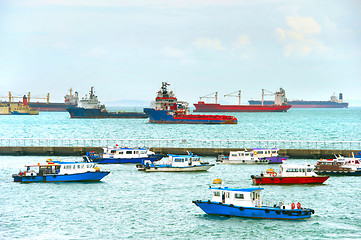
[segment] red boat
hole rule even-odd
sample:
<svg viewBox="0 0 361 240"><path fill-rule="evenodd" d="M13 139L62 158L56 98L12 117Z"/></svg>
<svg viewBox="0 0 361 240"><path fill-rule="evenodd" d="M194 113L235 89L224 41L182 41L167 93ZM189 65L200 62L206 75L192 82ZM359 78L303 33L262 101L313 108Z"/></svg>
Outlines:
<svg viewBox="0 0 361 240"><path fill-rule="evenodd" d="M275 104L271 105L263 105L263 101L261 105L240 105L241 99L241 91L238 91L238 95L234 95L228 94L223 96L239 96L239 105L222 105L217 102L218 93L216 92L214 97L209 97L209 95L200 98L200 99L205 98L215 98L215 103L206 103L203 101L198 101L198 103L194 104L195 108L194 112L285 112L292 107L288 105L285 96L285 92L282 88L277 92L271 94L275 96ZM262 88L262 100L264 96L264 91Z"/></svg>
<svg viewBox="0 0 361 240"><path fill-rule="evenodd" d="M265 175L262 171L259 177L259 175L254 176L253 174L251 177L254 185L269 184L276 184L274 185L281 184L321 184L325 182L330 176L318 176L314 171L314 167L309 164L307 166L295 165L285 164L280 165L280 169L279 174L272 169L268 169Z"/></svg>

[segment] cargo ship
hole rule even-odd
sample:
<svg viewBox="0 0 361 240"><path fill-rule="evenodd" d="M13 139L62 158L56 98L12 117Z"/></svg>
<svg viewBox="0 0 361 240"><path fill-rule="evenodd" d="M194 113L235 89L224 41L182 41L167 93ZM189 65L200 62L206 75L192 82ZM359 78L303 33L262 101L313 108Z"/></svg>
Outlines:
<svg viewBox="0 0 361 240"><path fill-rule="evenodd" d="M42 112L42 111L49 112L66 112L66 107L71 106L77 106L78 99L78 95L76 91L74 95L72 92L72 88L69 89L70 93L71 94L67 94L64 98L65 98L64 103L58 103L50 102L50 95L48 92L46 97L38 97L33 99L44 99L47 101L45 102L38 102L40 101L35 102L31 102L30 99L31 99L30 92L27 95L27 103L30 108L33 108L38 110ZM9 98L23 98L16 96L12 96L11 92L9 92ZM8 102L3 102L4 104L8 104Z"/></svg>
<svg viewBox="0 0 361 240"><path fill-rule="evenodd" d="M340 92L338 97L334 94L333 96L332 94L330 101L312 101L298 100L294 100L288 101L288 104L292 106L292 108L348 108L348 103L344 102L343 101L343 94L341 93ZM248 101L250 105L257 105L261 103L261 100L250 100ZM273 105L275 101L264 101L264 105Z"/></svg>
<svg viewBox="0 0 361 240"><path fill-rule="evenodd" d="M24 94L23 98L23 102L19 102L19 103L12 102L11 95L10 93L9 96L9 102L4 102L0 101L0 115L39 115L39 111L38 109L29 107L27 100L27 98Z"/></svg>
<svg viewBox="0 0 361 240"><path fill-rule="evenodd" d="M199 101L194 105L196 109L194 112L285 112L292 107L288 103L287 105L287 100L285 96L285 90L281 88L280 91L271 94L275 96L275 100L272 105L267 105L263 104L263 101L256 105L241 105L241 91L238 91L238 95L239 99L239 105L224 105L217 103L218 92L216 92L214 97L209 97L209 95L202 97L200 97L200 100L203 98L215 98L215 103L206 103L203 101ZM262 89L262 100L266 94L264 92L264 89ZM236 96L231 94L223 95L225 96Z"/></svg>
<svg viewBox="0 0 361 240"><path fill-rule="evenodd" d="M186 124L237 124L237 120L234 116L218 115L199 115L189 114L188 102L178 101L177 99L172 91L168 92L167 87L169 84L165 82L162 82L162 86L155 100L154 106L150 108L144 108L144 112L148 115L150 123L163 123Z"/></svg>
<svg viewBox="0 0 361 240"><path fill-rule="evenodd" d="M100 105L97 97L94 93L94 87L91 87L89 98L87 95L80 100L77 106L69 106L65 109L69 112L71 118L147 118L147 114L140 112L108 112L104 105Z"/></svg>

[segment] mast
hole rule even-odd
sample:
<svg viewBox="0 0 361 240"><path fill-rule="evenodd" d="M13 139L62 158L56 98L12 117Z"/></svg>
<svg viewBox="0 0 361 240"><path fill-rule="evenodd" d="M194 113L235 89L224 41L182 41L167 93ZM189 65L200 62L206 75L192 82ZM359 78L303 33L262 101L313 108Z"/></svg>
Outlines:
<svg viewBox="0 0 361 240"><path fill-rule="evenodd" d="M234 92L224 95L224 97L228 97L226 96L231 97L238 97L239 99L239 105L241 105L241 90ZM237 95L233 95L236 93L239 93Z"/></svg>

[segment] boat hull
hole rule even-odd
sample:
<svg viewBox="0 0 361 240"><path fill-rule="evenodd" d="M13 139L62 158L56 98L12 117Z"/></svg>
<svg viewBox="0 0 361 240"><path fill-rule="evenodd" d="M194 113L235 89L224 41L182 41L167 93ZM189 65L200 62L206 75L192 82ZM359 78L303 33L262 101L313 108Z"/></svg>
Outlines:
<svg viewBox="0 0 361 240"><path fill-rule="evenodd" d="M99 109L88 109L76 107L67 107L66 109L69 113L71 118L147 118L147 116L145 113L137 112L112 112L102 111Z"/></svg>
<svg viewBox="0 0 361 240"><path fill-rule="evenodd" d="M147 167L143 165L141 166L137 166L139 171L152 172L191 172L208 171L212 166L213 168L214 164L205 164L207 165L195 166L183 167L179 167L163 166Z"/></svg>
<svg viewBox="0 0 361 240"><path fill-rule="evenodd" d="M89 172L63 175L53 174L41 176L25 176L13 175L14 181L15 182L27 183L40 182L86 182L99 181L103 178L109 174L109 172L105 171L101 171L97 172Z"/></svg>
<svg viewBox="0 0 361 240"><path fill-rule="evenodd" d="M264 159L262 160L220 160L216 162L222 164L237 165L254 165L269 164L269 160Z"/></svg>
<svg viewBox="0 0 361 240"><path fill-rule="evenodd" d="M316 173L319 175L337 176L361 176L361 170L353 171L321 171L323 170L319 171L315 170L315 174Z"/></svg>
<svg viewBox="0 0 361 240"><path fill-rule="evenodd" d="M156 110L152 108L144 108L144 112L148 115L150 124L151 123L157 123L180 124L237 124L237 120L236 118L231 116L209 115L182 115L174 116L172 111L164 110Z"/></svg>
<svg viewBox="0 0 361 240"><path fill-rule="evenodd" d="M114 164L133 163L141 163L145 160L156 161L161 159L161 158L165 156L161 154L154 154L156 155L151 155L147 157L139 158L101 158L91 160L100 164Z"/></svg>
<svg viewBox="0 0 361 240"><path fill-rule="evenodd" d="M325 176L297 177L267 177L255 176L251 176L253 183L253 184L258 185L272 184L276 185L285 184L323 184L329 177L330 176Z"/></svg>
<svg viewBox="0 0 361 240"><path fill-rule="evenodd" d="M346 108L348 107L348 103L340 103L328 101L288 101L287 103L293 107L291 108ZM250 105L257 105L261 104L261 101L259 100L250 100L248 101ZM266 100L268 101L264 101L264 105L273 105L274 103L274 101L270 101Z"/></svg>
<svg viewBox="0 0 361 240"><path fill-rule="evenodd" d="M248 218L270 219L289 220L298 220L307 219L311 217L311 215L314 211L311 209L284 209L269 207L261 206L263 207L242 207L215 202L207 201L201 201L193 201L193 203L202 209L206 213L211 215L234 216Z"/></svg>
<svg viewBox="0 0 361 240"><path fill-rule="evenodd" d="M276 156L275 157L271 157L261 158L258 159L262 160L267 159L269 160L269 164L281 164L289 158L288 156Z"/></svg>
<svg viewBox="0 0 361 240"><path fill-rule="evenodd" d="M292 105L223 105L219 104L201 103L194 104L196 110L193 111L196 112L285 112L292 107L290 106Z"/></svg>

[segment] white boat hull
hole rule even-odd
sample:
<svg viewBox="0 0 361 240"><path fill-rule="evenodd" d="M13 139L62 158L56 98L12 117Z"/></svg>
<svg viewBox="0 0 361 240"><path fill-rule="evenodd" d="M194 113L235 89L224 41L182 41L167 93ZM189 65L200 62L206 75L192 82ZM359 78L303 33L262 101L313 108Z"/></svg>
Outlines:
<svg viewBox="0 0 361 240"><path fill-rule="evenodd" d="M212 166L213 168L214 164L210 164L210 165L197 166L183 167L152 167L141 169L139 169L139 171L152 172L193 172L204 171L208 171Z"/></svg>
<svg viewBox="0 0 361 240"><path fill-rule="evenodd" d="M224 164L238 165L251 164L256 165L259 164L268 164L269 162L269 160L255 160L257 161L253 160L223 160L221 161L217 161L217 163L222 164Z"/></svg>

